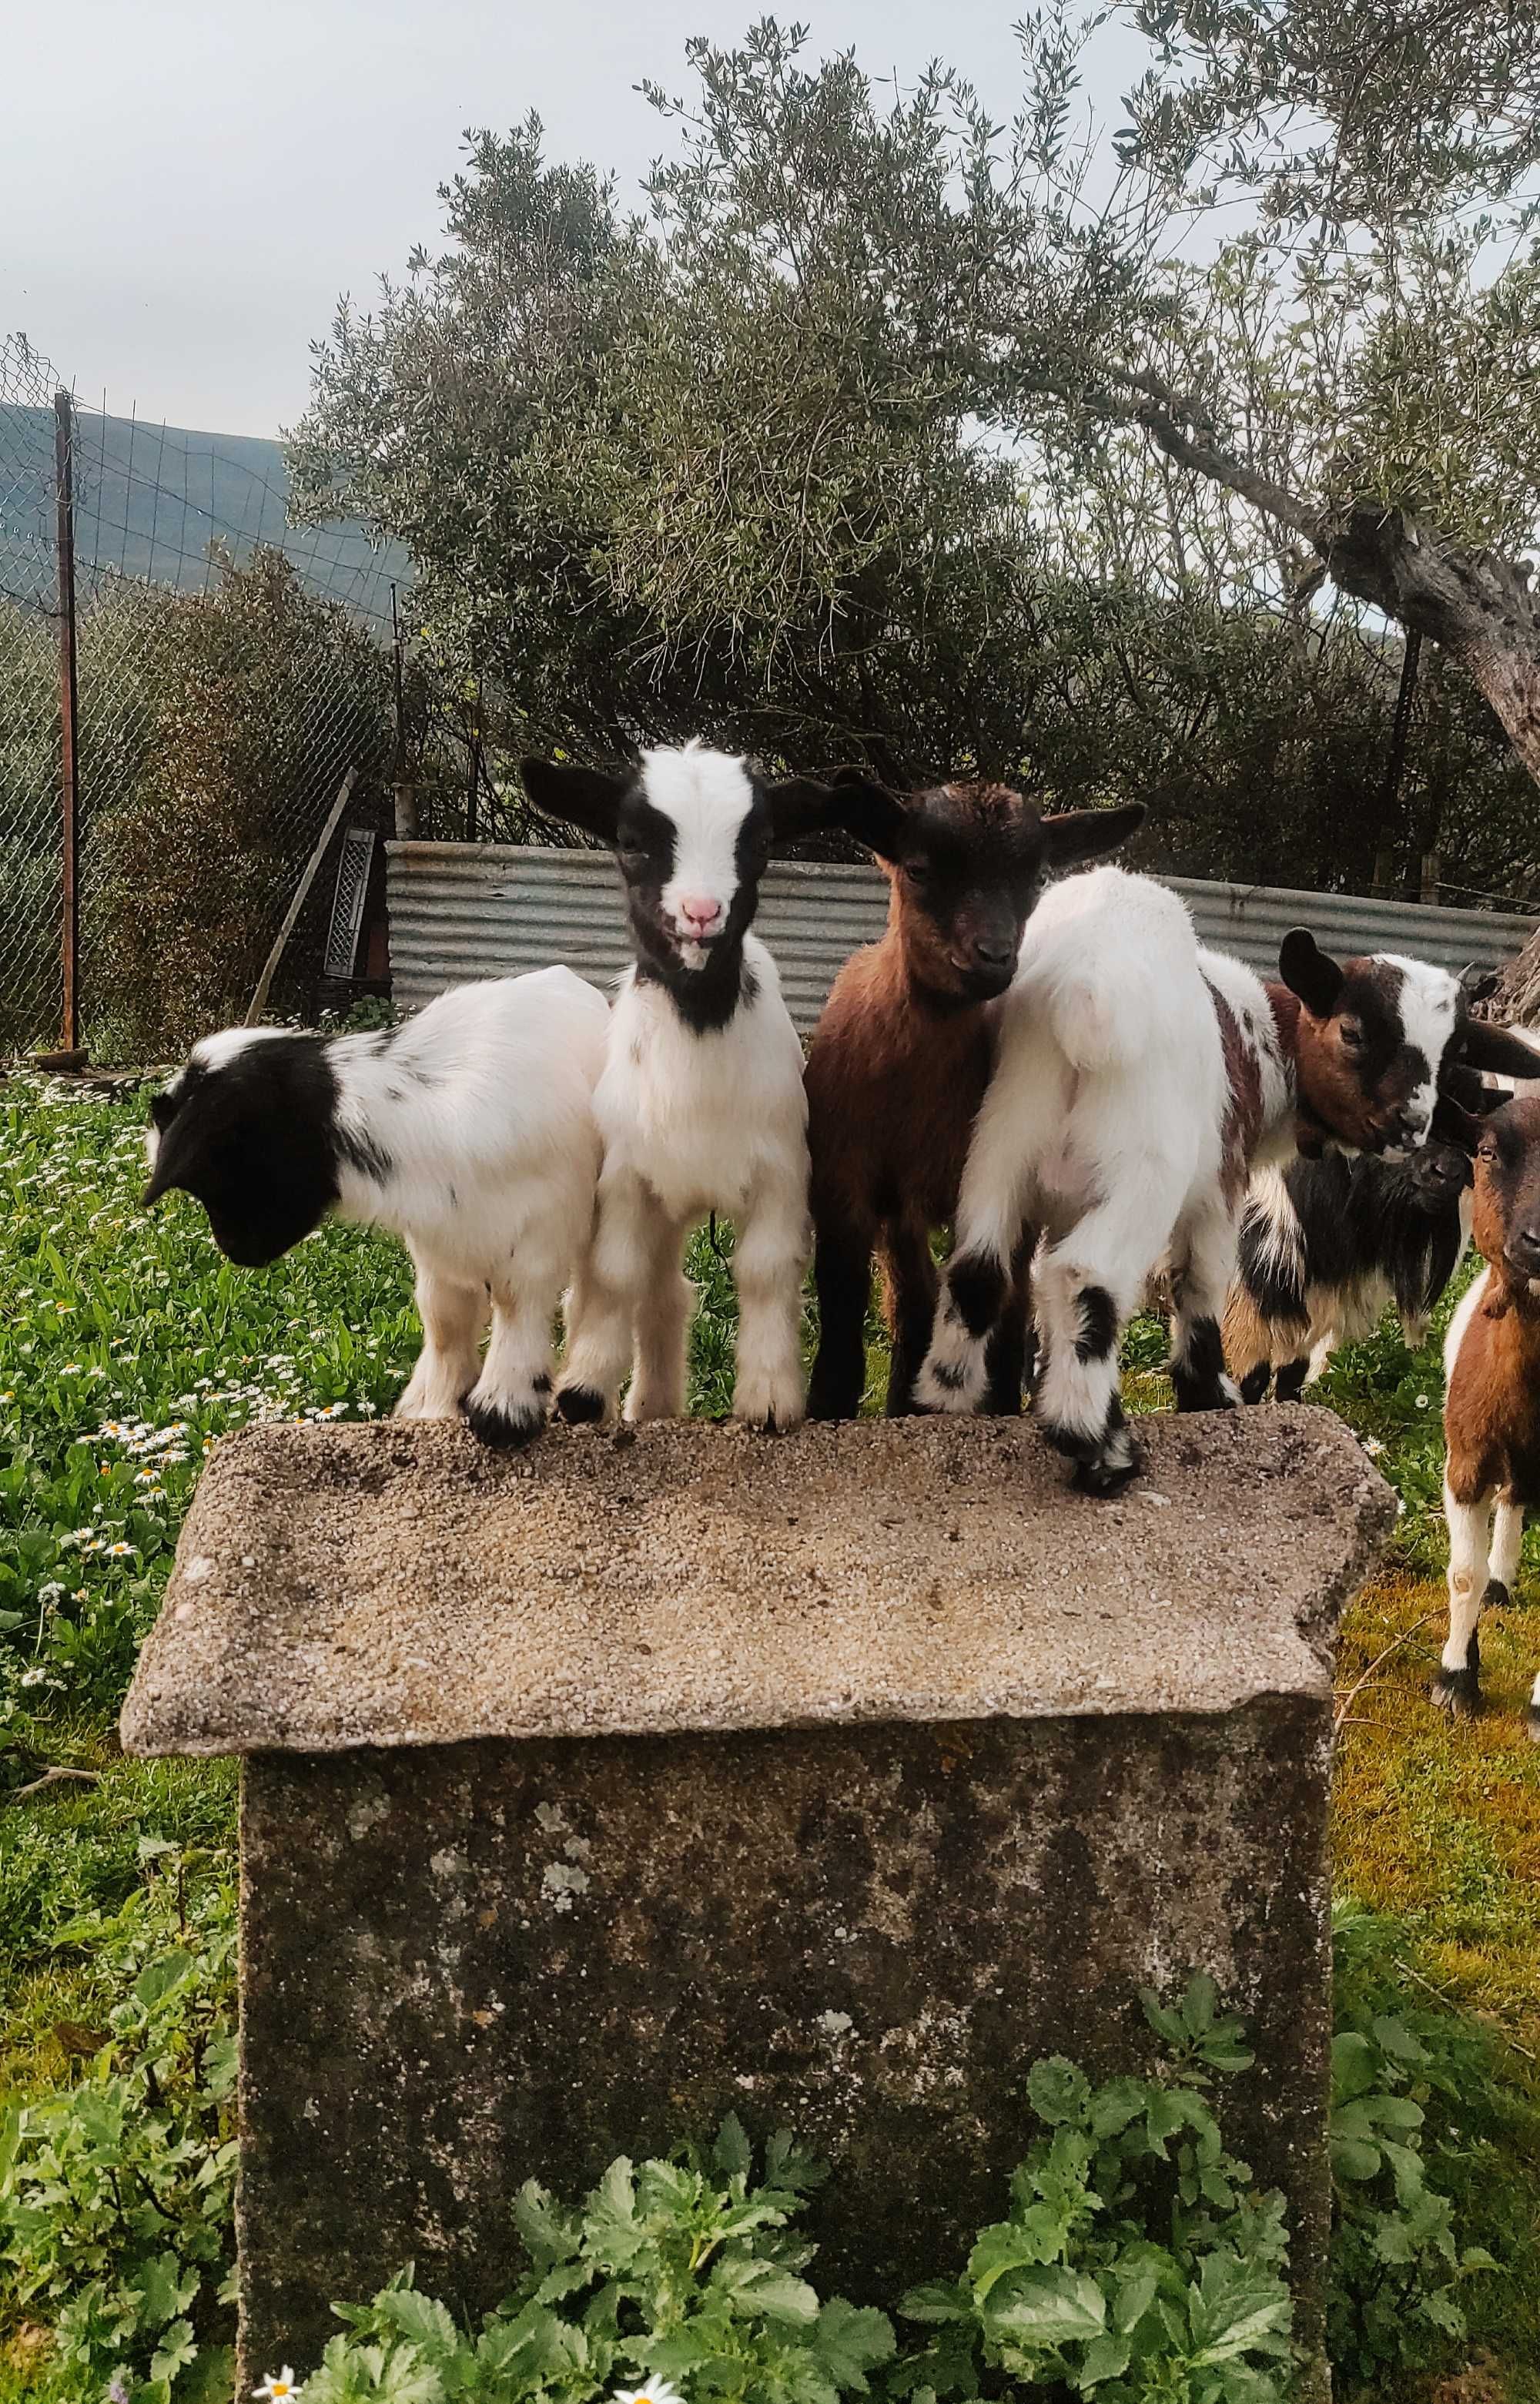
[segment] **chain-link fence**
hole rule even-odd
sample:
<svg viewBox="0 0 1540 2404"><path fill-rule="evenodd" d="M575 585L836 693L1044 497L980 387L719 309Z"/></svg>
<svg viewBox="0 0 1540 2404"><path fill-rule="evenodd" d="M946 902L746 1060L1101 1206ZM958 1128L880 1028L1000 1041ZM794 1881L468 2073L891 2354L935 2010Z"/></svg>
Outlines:
<svg viewBox="0 0 1540 2404"><path fill-rule="evenodd" d="M290 528L280 457L273 444L176 433L74 403L46 360L17 336L0 342L0 1054L26 1051L63 1034L72 914L65 870L73 803L79 939L74 963L79 1033L96 1058L164 1056L207 1027L240 1015L349 768L357 772L349 804L290 940L269 1007L312 1010L334 906L357 936L360 835L387 829L395 731L389 645L394 563L351 527ZM73 562L75 700L63 666ZM61 489L73 485L73 541L60 509Z"/></svg>
<svg viewBox="0 0 1540 2404"><path fill-rule="evenodd" d="M63 1017L63 842L61 674L54 450L54 377L47 362L18 336L0 339L0 1051L23 1041L58 1040Z"/></svg>

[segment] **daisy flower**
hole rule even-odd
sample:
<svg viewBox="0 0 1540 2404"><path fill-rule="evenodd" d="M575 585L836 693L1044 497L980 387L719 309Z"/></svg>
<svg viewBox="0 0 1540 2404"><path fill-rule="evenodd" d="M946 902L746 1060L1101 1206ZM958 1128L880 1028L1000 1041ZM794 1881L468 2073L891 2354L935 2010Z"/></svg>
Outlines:
<svg viewBox="0 0 1540 2404"><path fill-rule="evenodd" d="M651 2382L644 2387L631 2390L617 2390L610 2404L684 2404L679 2392L671 2383L660 2380Z"/></svg>
<svg viewBox="0 0 1540 2404"><path fill-rule="evenodd" d="M295 2383L292 2367L286 2365L278 2374L270 2373L261 2384L253 2389L252 2395L257 2404L294 2404L302 2392L301 2384Z"/></svg>

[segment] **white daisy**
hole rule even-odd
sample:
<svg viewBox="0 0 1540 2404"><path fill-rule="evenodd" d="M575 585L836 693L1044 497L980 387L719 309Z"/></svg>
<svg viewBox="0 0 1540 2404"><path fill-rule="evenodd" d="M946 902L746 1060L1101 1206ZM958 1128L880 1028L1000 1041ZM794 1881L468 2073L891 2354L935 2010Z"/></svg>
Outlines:
<svg viewBox="0 0 1540 2404"><path fill-rule="evenodd" d="M295 2382L292 2367L286 2365L279 2373L268 2375L265 2381L251 2392L256 2404L293 2404L302 2392L302 2384Z"/></svg>
<svg viewBox="0 0 1540 2404"><path fill-rule="evenodd" d="M630 2390L616 2390L610 2404L683 2404L683 2399L679 2390L670 2382L659 2380L651 2382L645 2386Z"/></svg>

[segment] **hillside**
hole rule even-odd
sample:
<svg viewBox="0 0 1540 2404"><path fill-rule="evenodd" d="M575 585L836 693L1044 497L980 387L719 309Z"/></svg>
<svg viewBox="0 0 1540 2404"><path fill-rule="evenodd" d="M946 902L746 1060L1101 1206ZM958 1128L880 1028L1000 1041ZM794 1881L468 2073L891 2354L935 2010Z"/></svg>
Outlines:
<svg viewBox="0 0 1540 2404"><path fill-rule="evenodd" d="M359 527L340 523L302 530L287 525L287 478L280 441L160 426L82 409L77 417L76 485L77 552L83 579L92 566L192 590L206 580L211 544L220 543L240 557L260 541L282 549L303 573L308 585L380 625L389 624L389 581L410 582L410 562L398 549L374 550ZM0 401L0 517L7 541L48 545L53 539L53 416L51 411Z"/></svg>

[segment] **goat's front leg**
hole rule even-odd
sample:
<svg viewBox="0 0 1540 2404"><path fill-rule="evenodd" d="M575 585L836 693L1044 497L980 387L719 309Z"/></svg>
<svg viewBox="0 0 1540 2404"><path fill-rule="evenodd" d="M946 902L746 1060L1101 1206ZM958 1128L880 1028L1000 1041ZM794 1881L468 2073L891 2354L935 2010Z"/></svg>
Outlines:
<svg viewBox="0 0 1540 2404"><path fill-rule="evenodd" d="M567 1355L555 1399L560 1415L572 1424L600 1420L613 1412L621 1383L632 1363L635 1320L654 1247L654 1224L659 1206L643 1181L628 1168L600 1178L591 1245L569 1291Z"/></svg>
<svg viewBox="0 0 1540 2404"><path fill-rule="evenodd" d="M870 1229L858 1224L833 1202L816 1197L814 1270L819 1324L819 1337L807 1396L807 1416L818 1420L842 1420L858 1417L865 1384L865 1321L871 1288L872 1238Z"/></svg>
<svg viewBox="0 0 1540 2404"><path fill-rule="evenodd" d="M1236 1269L1237 1227L1234 1215L1217 1192L1179 1221L1171 1246L1171 1286L1174 1321L1169 1371L1180 1412L1234 1408L1241 1397L1226 1369L1222 1327L1227 1295Z"/></svg>
<svg viewBox="0 0 1540 2404"><path fill-rule="evenodd" d="M457 1418L466 1397L476 1383L481 1368L479 1342L488 1311L485 1287L446 1278L414 1253L416 1303L425 1338L411 1379L395 1405L394 1415L406 1420Z"/></svg>
<svg viewBox="0 0 1540 2404"><path fill-rule="evenodd" d="M1034 1265L1033 1287L1040 1345L1040 1372L1032 1407L1049 1441L1076 1463L1074 1483L1084 1491L1105 1497L1120 1489L1141 1467L1141 1455L1127 1428L1120 1399L1118 1348L1123 1328L1142 1293L1152 1263L1146 1257L1147 1243L1129 1223L1130 1197L1093 1209L1065 1238L1043 1251Z"/></svg>
<svg viewBox="0 0 1540 2404"><path fill-rule="evenodd" d="M916 1407L915 1387L931 1342L940 1279L924 1223L896 1220L885 1230L884 1250L891 1345L885 1415L891 1418L912 1415Z"/></svg>
<svg viewBox="0 0 1540 2404"><path fill-rule="evenodd" d="M492 1279L492 1335L479 1380L467 1403L467 1417L477 1438L494 1448L513 1449L527 1444L545 1424L552 1386L553 1325L569 1265L569 1231L562 1229L546 1236L530 1234L516 1247L513 1256Z"/></svg>
<svg viewBox="0 0 1540 2404"><path fill-rule="evenodd" d="M681 1269L680 1258L686 1225L654 1202L648 1223L649 1265L634 1319L635 1345L633 1374L623 1414L628 1424L684 1416L687 1403L689 1327L696 1301L696 1290Z"/></svg>
<svg viewBox="0 0 1540 2404"><path fill-rule="evenodd" d="M1025 1242L1024 1191L1032 1139L1030 1119L1018 1125L1012 1111L997 1105L991 1090L977 1122L959 1192L953 1253L945 1272L928 1351L916 1385L916 1400L923 1410L966 1415L982 1408L989 1391L989 1340L1008 1304L1014 1265Z"/></svg>
<svg viewBox="0 0 1540 2404"><path fill-rule="evenodd" d="M805 1407L801 1352L802 1286L812 1243L805 1175L793 1170L767 1175L752 1194L737 1223L733 1265L739 1310L734 1416L768 1432L783 1432L801 1421Z"/></svg>
<svg viewBox="0 0 1540 2404"><path fill-rule="evenodd" d="M1480 1709L1478 1623L1488 1589L1492 1497L1490 1492L1468 1502L1458 1502L1446 1480L1443 1502L1449 1534L1449 1634L1432 1691L1433 1701L1456 1715L1473 1714Z"/></svg>

